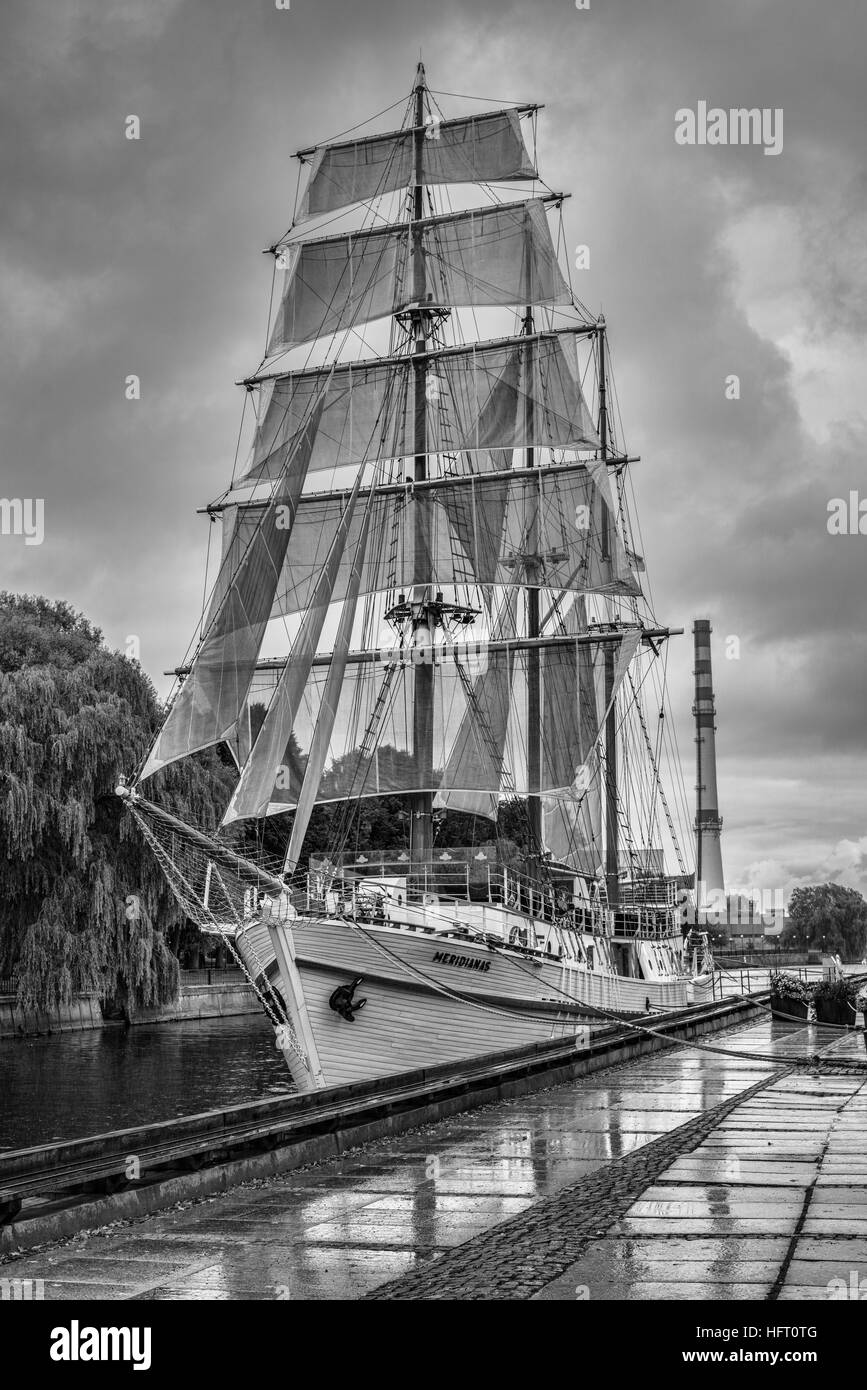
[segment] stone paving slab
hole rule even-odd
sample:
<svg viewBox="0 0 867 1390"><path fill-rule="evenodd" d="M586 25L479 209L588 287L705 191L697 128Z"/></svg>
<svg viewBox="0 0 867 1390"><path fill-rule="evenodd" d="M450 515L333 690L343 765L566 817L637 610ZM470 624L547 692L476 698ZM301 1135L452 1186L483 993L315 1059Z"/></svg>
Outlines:
<svg viewBox="0 0 867 1390"><path fill-rule="evenodd" d="M693 1184L671 1180L670 1170L661 1175L657 1183L647 1188L641 1200L645 1203L669 1202L674 1198L685 1202L694 1201L713 1204L735 1203L746 1205L758 1204L764 1209L769 1204L781 1203L788 1204L794 1200L788 1188L763 1185L736 1185L729 1189L713 1183Z"/></svg>
<svg viewBox="0 0 867 1390"><path fill-rule="evenodd" d="M565 1273L534 1295L534 1299L553 1301L575 1298L577 1289L587 1288L586 1297L594 1299L630 1299L632 1288L665 1285L682 1293L684 1288L705 1288L717 1284L741 1289L746 1285L753 1286L745 1297L762 1298L773 1282L777 1262L783 1258L788 1243L784 1240L754 1241L752 1252L757 1258L746 1258L750 1242L739 1242L737 1253L728 1249L730 1242L717 1240L703 1245L713 1251L702 1258L689 1258L689 1252L675 1259L657 1252L655 1258L647 1258L639 1244L606 1238L598 1242L592 1255L570 1267ZM621 1253L626 1249L632 1251L628 1256Z"/></svg>
<svg viewBox="0 0 867 1390"><path fill-rule="evenodd" d="M635 1282L618 1286L610 1286L597 1292L597 1299L628 1301L674 1301L681 1302L691 1300L714 1302L733 1300L765 1300L769 1297L772 1285L770 1279L756 1283L741 1282L736 1284L721 1284L713 1280L704 1283L682 1282Z"/></svg>
<svg viewBox="0 0 867 1390"><path fill-rule="evenodd" d="M312 1251L305 1263L302 1283L296 1262L273 1263L263 1267L251 1251L251 1259L245 1264L234 1263L228 1267L222 1263L203 1268L191 1279L178 1284L165 1283L141 1296L149 1301L180 1300L292 1300L296 1298L339 1300L357 1299L379 1284L417 1269L424 1263L425 1255L409 1250L371 1251L356 1255L323 1247Z"/></svg>
<svg viewBox="0 0 867 1390"><path fill-rule="evenodd" d="M750 1217L727 1217L708 1214L705 1218L687 1218L679 1219L668 1216L664 1219L640 1218L628 1217L609 1228L615 1233L638 1235L664 1235L672 1232L699 1235L748 1235L765 1231L775 1234L791 1236L795 1231L797 1216L784 1217L771 1215Z"/></svg>

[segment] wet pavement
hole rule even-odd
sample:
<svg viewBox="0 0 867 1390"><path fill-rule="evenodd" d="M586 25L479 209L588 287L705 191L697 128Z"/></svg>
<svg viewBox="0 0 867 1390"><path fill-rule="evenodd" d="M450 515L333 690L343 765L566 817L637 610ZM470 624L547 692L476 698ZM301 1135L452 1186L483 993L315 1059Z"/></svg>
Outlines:
<svg viewBox="0 0 867 1390"><path fill-rule="evenodd" d="M343 1158L252 1184L189 1206L29 1253L0 1267L2 1277L43 1280L47 1299L301 1299L414 1298L684 1299L857 1297L867 1289L867 1072L836 1073L825 1065L840 1057L866 1061L863 1035L768 1020L703 1039L704 1046L672 1049L544 1092L477 1110L355 1151ZM816 1077L786 1060L820 1052L824 1072Z"/></svg>

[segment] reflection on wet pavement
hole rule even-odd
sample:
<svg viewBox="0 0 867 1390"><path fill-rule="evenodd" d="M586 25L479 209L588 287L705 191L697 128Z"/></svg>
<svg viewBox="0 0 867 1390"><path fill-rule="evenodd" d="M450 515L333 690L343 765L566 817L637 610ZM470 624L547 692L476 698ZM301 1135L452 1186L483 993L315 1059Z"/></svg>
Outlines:
<svg viewBox="0 0 867 1390"><path fill-rule="evenodd" d="M801 1070L783 1077L731 1113L699 1147L677 1159L587 1254L534 1297L550 1299L574 1298L578 1286L600 1299L676 1300L765 1299L829 1299L853 1288L867 1271L867 1085L863 1072L844 1076L814 1076ZM862 1034L835 1035L832 1030L768 1022L742 1032L739 1042L727 1039L733 1050L774 1051L777 1056L821 1052L824 1058L865 1059Z"/></svg>
<svg viewBox="0 0 867 1390"><path fill-rule="evenodd" d="M505 1102L367 1146L341 1159L255 1183L178 1211L147 1217L120 1231L81 1237L14 1262L15 1277L44 1279L47 1298L224 1299L352 1299L438 1259L442 1253L511 1218L772 1075L774 1060L822 1050L825 1056L864 1057L863 1037L768 1020L706 1040L738 1056L680 1047L512 1102ZM680 1155L576 1263L535 1297L599 1299L829 1297L828 1282L856 1271L867 1276L867 1086L862 1074L814 1077L802 1070L781 1077L732 1111L693 1151ZM804 1212L795 1250L791 1242Z"/></svg>

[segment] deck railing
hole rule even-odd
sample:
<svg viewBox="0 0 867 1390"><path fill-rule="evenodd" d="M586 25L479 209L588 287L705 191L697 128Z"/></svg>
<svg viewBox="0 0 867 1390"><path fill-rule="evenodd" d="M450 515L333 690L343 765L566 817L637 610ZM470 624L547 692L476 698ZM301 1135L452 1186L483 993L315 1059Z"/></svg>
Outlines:
<svg viewBox="0 0 867 1390"><path fill-rule="evenodd" d="M501 864L475 864L462 859L429 861L419 865L404 860L363 855L362 859L336 867L321 865L309 871L299 886L292 884L292 903L300 911L356 916L374 920L385 916L386 904L416 906L466 901L513 909L542 923L589 933L657 940L669 937L675 924L671 910L659 903L625 904L615 911L575 896L567 879L560 884L542 884L519 871Z"/></svg>

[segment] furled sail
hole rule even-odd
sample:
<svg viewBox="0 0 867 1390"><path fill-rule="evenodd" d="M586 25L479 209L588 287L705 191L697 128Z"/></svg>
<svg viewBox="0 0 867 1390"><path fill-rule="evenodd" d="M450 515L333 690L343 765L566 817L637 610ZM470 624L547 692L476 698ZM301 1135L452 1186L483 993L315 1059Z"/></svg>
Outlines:
<svg viewBox="0 0 867 1390"><path fill-rule="evenodd" d="M439 588L468 585L535 586L567 591L636 594L640 591L606 500L593 475L581 464L566 464L556 467L447 478L421 485L406 484L377 489L370 501L371 546L367 547L360 581L362 593L409 590L415 585L430 584ZM304 611L351 497L349 491L302 497L274 603L274 618ZM264 503L236 504L223 511L224 554L236 554L257 525ZM337 579L332 600L344 599L349 577L343 572ZM351 523L350 551L364 518L357 512ZM531 555L530 539L533 516L538 530ZM603 554L602 535L609 536L608 554Z"/></svg>
<svg viewBox="0 0 867 1390"><path fill-rule="evenodd" d="M574 336L566 332L525 336L487 345L428 353L424 403L428 452L485 451L532 447L595 450L600 443L580 385ZM391 358L279 375L264 382L250 462L239 482L250 484L275 477L283 450L303 426L325 378L330 378L310 468L311 473L358 465L370 458L408 458L416 453L414 358Z"/></svg>
<svg viewBox="0 0 867 1390"><path fill-rule="evenodd" d="M141 781L172 761L231 737L243 709L286 556L288 542L313 449L321 411L321 400L296 438L282 448L282 477L248 536L236 538L237 544L225 555L211 601L202 639L189 674L177 695L140 776Z"/></svg>
<svg viewBox="0 0 867 1390"><path fill-rule="evenodd" d="M288 262L283 274L283 289L267 351L269 356L315 338L400 311L414 299L413 251L417 238L424 261L426 291L439 306L569 303L570 291L561 273L542 200L534 199L299 243L287 248Z"/></svg>
<svg viewBox="0 0 867 1390"><path fill-rule="evenodd" d="M538 177L520 130L519 109L513 108L478 115L432 122L424 128L423 181L426 185L512 181ZM300 220L406 188L415 181L415 128L411 128L318 147L312 152L310 176L299 216Z"/></svg>
<svg viewBox="0 0 867 1390"><path fill-rule="evenodd" d="M344 556L352 518L358 501L359 487L357 483L321 571L298 633L269 705L264 722L241 775L223 819L223 826L240 819L260 817L266 814L275 784L282 789L293 789L298 777L299 759L293 757L292 733L326 617L333 590ZM366 527L359 539L359 546L366 544Z"/></svg>

